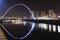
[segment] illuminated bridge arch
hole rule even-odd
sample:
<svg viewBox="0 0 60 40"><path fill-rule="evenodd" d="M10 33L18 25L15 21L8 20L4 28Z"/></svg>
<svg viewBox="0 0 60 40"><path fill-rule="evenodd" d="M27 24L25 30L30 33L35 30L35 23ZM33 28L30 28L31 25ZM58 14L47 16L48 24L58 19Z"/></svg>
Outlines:
<svg viewBox="0 0 60 40"><path fill-rule="evenodd" d="M35 26L35 23L32 23L32 25L30 31L24 36L20 38L17 37L13 35L2 25L2 27L9 35L15 39L24 39L25 38L31 33ZM24 4L16 4L12 6L2 15L2 18L13 8L19 5L22 6L23 6L28 9L28 10L31 14L32 18L35 19L35 18L32 11L29 9L29 7Z"/></svg>

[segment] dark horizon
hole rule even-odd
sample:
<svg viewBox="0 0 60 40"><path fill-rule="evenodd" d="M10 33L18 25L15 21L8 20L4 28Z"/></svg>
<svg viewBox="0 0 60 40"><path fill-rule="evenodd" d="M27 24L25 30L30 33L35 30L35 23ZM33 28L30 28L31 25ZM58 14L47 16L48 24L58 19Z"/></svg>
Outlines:
<svg viewBox="0 0 60 40"><path fill-rule="evenodd" d="M2 0L2 2L0 6L0 14L2 14L10 7L15 4L21 3L27 5L31 10L38 11L39 12L43 10L43 11L47 11L51 9L55 11L59 16L60 14L60 1L56 0L43 0L45 1L41 0L40 1L38 0L26 0L28 1L22 0Z"/></svg>

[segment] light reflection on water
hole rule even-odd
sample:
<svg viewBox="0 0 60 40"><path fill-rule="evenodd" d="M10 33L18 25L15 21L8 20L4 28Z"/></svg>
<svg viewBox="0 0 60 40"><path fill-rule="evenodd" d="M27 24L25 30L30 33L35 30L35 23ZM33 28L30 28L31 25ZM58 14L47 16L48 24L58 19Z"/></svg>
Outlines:
<svg viewBox="0 0 60 40"><path fill-rule="evenodd" d="M8 24L4 24L5 28L12 34L15 36L19 37L19 38L26 35L29 31L31 28L31 23L29 22L24 25L25 24L11 24L11 23L7 25Z"/></svg>
<svg viewBox="0 0 60 40"><path fill-rule="evenodd" d="M51 31L56 32L57 30L59 34L60 32L60 26L53 25L49 24L39 23L38 26L39 28L50 31L51 33Z"/></svg>

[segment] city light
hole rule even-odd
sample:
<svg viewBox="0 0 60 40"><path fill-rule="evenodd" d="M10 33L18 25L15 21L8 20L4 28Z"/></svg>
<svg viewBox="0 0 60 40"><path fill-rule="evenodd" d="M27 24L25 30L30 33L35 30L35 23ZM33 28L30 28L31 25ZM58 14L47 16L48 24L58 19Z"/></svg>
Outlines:
<svg viewBox="0 0 60 40"><path fill-rule="evenodd" d="M20 20L12 20L12 23L15 24L21 24L24 23Z"/></svg>
<svg viewBox="0 0 60 40"><path fill-rule="evenodd" d="M57 17L60 18L60 16Z"/></svg>

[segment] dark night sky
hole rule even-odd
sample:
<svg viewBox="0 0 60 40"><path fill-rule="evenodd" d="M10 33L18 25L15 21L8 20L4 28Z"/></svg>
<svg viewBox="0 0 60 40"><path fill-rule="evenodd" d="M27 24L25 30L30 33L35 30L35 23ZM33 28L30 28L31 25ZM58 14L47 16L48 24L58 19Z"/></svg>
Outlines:
<svg viewBox="0 0 60 40"><path fill-rule="evenodd" d="M0 5L0 14L2 14L10 7L15 4L20 3L26 4L31 10L34 10L40 12L41 10L48 11L49 9L53 9L58 15L60 12L60 1L54 0L50 1L52 0L48 1L50 0L43 0L45 1L41 0L2 0L2 5Z"/></svg>

